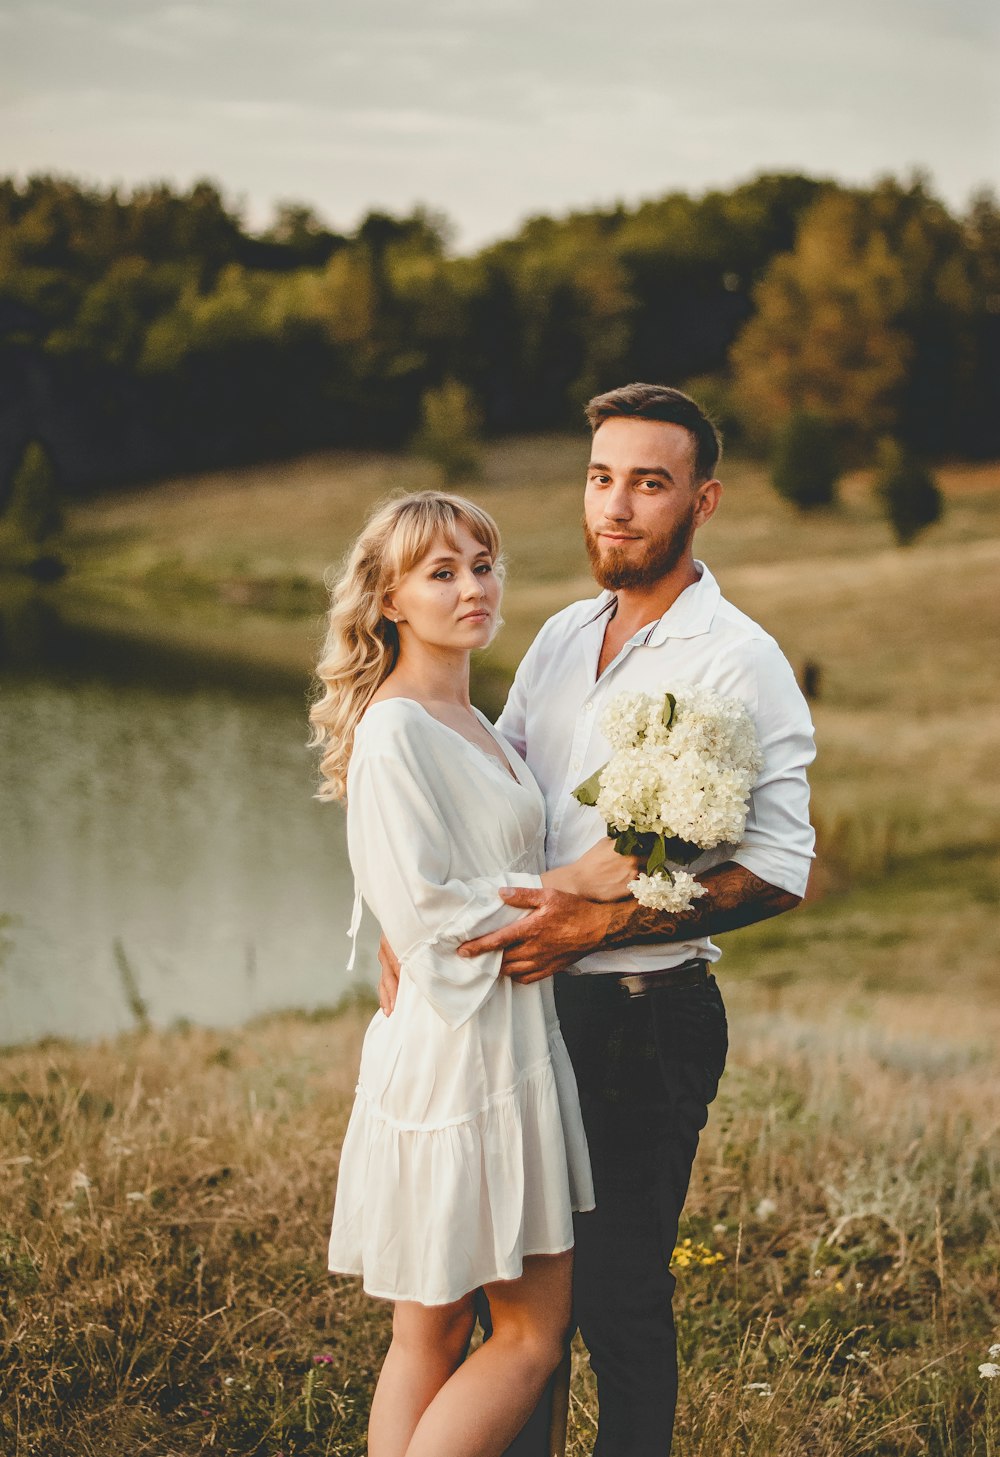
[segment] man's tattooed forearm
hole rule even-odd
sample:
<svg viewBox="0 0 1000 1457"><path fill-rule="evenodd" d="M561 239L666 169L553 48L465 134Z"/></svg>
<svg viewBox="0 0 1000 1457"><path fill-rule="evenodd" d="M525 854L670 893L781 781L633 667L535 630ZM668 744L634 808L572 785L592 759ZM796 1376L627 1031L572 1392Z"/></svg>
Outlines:
<svg viewBox="0 0 1000 1457"><path fill-rule="evenodd" d="M697 900L689 910L681 913L662 912L641 906L635 901L617 902L611 907L609 925L604 945L622 945L696 938L719 933L771 917L794 907L800 898L770 884L738 864L731 862L700 874L698 878L710 893Z"/></svg>

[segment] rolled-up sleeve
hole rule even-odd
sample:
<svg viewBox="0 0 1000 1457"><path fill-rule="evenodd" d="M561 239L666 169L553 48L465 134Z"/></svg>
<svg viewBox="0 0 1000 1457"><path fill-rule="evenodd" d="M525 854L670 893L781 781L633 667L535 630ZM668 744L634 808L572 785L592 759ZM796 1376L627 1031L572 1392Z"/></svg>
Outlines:
<svg viewBox="0 0 1000 1457"><path fill-rule="evenodd" d="M348 779L348 850L358 886L398 958L402 974L408 977L449 1027L458 1028L476 1012L496 986L502 954L498 951L467 959L456 955L462 943L503 927L525 913L499 900L500 887L541 887L539 875L513 869L485 876L455 877L452 868L452 842L442 810L429 785L418 733L404 727L391 741L355 750Z"/></svg>
<svg viewBox="0 0 1000 1457"><path fill-rule="evenodd" d="M763 758L762 768L752 791L744 838L729 857L768 883L799 897L804 895L814 854L815 836L810 820L807 769L815 757L814 731L808 706L797 684L790 665L773 639L764 637L751 643L754 678L751 706Z"/></svg>

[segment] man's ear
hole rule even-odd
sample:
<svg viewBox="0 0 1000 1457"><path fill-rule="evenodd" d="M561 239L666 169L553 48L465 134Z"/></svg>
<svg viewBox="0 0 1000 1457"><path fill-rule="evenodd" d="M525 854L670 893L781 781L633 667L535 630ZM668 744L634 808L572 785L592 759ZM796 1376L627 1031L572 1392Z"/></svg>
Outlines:
<svg viewBox="0 0 1000 1457"><path fill-rule="evenodd" d="M713 478L697 487L697 502L694 525L698 527L708 521L714 514L719 504L723 490L721 482Z"/></svg>

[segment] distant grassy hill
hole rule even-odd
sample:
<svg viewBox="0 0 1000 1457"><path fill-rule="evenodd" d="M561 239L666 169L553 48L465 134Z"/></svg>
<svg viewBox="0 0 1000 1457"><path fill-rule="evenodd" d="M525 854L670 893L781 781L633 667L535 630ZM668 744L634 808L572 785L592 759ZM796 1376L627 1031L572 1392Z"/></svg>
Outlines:
<svg viewBox="0 0 1000 1457"><path fill-rule="evenodd" d="M822 751L814 774L820 820L853 858L872 858L871 836L882 835L881 855L982 842L1000 818L1000 789L989 771L1000 755L995 644L1000 637L1000 465L946 467L939 473L947 504L944 519L906 550L895 547L862 473L845 480L839 509L800 516L774 494L760 466L735 457L725 463L726 496L719 514L699 537L699 547L732 599L775 634L798 671L807 658L820 665L820 697L815 709ZM373 503L391 492L435 484L432 468L410 456L333 452L289 463L177 480L150 490L110 495L72 511L68 549L76 568L61 594L68 614L126 632L190 646L288 672L305 685L322 631L323 573L343 552ZM495 701L542 620L567 602L594 593L579 529L585 439L554 436L502 442L488 449L483 478L465 489L498 517L509 560L506 624L480 678L482 696Z"/></svg>

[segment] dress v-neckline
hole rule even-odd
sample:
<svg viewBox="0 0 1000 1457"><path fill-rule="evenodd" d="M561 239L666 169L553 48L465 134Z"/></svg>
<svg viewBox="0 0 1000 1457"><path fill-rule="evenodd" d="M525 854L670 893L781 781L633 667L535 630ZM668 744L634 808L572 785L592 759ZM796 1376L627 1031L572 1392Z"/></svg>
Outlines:
<svg viewBox="0 0 1000 1457"><path fill-rule="evenodd" d="M414 705L431 721L462 742L483 759L495 765L496 769L519 787L526 787L517 770L505 743L483 714L473 705L473 710L504 756L507 768L501 762L499 756L489 753L459 731L436 716L418 700L400 695L396 695L390 698L381 699L378 703L370 704L367 711L384 703L405 702Z"/></svg>

